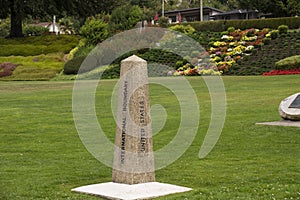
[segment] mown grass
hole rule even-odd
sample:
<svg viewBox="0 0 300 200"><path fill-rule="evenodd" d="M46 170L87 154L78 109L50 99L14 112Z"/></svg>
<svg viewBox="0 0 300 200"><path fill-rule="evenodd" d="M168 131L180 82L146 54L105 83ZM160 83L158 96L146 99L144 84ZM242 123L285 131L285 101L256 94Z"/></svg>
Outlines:
<svg viewBox="0 0 300 200"><path fill-rule="evenodd" d="M16 64L18 65L16 69L14 71L12 75L0 78L0 80L49 80L53 78L62 71L65 62L64 59L64 54L62 53L55 53L51 54L34 56L26 56L28 57L18 56L0 57L0 63L10 62L11 63Z"/></svg>
<svg viewBox="0 0 300 200"><path fill-rule="evenodd" d="M277 110L281 100L290 95L300 91L299 75L289 76L255 77L223 77L227 98L227 113L225 125L220 139L211 153L203 160L198 159L198 153L210 121L210 98L205 83L200 76L188 78L196 93L199 101L201 117L199 130L194 141L182 157L166 168L156 171L156 181L180 185L193 188L191 192L166 196L158 199L300 199L300 193L300 147L300 129L291 127L255 126L256 122L281 120ZM84 185L111 181L111 168L105 166L90 155L80 141L75 128L72 112L72 94L73 82L0 82L1 102L0 119L0 155L1 159L0 168L0 199L100 199L95 197L71 192L72 188ZM179 124L178 101L170 90L159 85L150 85L151 104L160 104L164 106L168 114L168 119L163 130L154 136L154 148L158 149L167 144L174 135ZM103 80L97 89L96 102L97 115L104 131L110 138L114 138L115 126L110 107L111 92L117 80Z"/></svg>

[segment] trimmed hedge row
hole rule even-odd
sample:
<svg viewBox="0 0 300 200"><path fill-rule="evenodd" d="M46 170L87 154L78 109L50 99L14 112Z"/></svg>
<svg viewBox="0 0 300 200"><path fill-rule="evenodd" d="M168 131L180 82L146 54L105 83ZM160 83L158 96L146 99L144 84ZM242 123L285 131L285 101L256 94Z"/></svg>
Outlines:
<svg viewBox="0 0 300 200"><path fill-rule="evenodd" d="M281 70L286 70L300 68L300 56L298 55L296 56L294 56L283 59L277 62L276 63L275 65L276 69Z"/></svg>
<svg viewBox="0 0 300 200"><path fill-rule="evenodd" d="M300 17L287 17L285 18L278 18L260 19L238 20L223 20L211 21L197 22L183 23L186 25L190 25L198 31L206 31L221 32L226 30L230 27L235 27L236 29L240 29L242 30L252 28L263 29L265 28L276 29L281 25L286 25L291 29L296 29L300 28Z"/></svg>
<svg viewBox="0 0 300 200"><path fill-rule="evenodd" d="M44 36L39 36L19 38L9 39L0 38L0 56L12 56L10 55L19 56L31 56L36 55L53 53L60 52L67 53L77 45L79 37L74 35L42 35Z"/></svg>

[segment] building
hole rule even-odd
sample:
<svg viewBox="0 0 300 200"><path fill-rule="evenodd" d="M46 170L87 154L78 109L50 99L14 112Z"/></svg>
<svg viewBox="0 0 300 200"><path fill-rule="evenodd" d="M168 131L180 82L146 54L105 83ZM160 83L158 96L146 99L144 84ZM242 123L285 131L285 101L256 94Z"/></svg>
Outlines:
<svg viewBox="0 0 300 200"><path fill-rule="evenodd" d="M61 33L60 27L59 24L56 23L56 16L53 16L53 20L52 24L51 22L37 22L33 24L30 24L30 26L40 26L46 28L48 28L50 33L55 33L57 35Z"/></svg>
<svg viewBox="0 0 300 200"><path fill-rule="evenodd" d="M255 19L260 18L261 13L257 10L234 10L230 11L221 13L217 13L212 16L212 19L215 20L231 20L248 19Z"/></svg>
<svg viewBox="0 0 300 200"><path fill-rule="evenodd" d="M58 24L56 22L53 26L53 23L49 22L42 22L38 23L30 24L30 26L40 26L46 28L48 28L50 33L60 34L60 28Z"/></svg>
<svg viewBox="0 0 300 200"><path fill-rule="evenodd" d="M183 22L187 22L200 21L200 9L198 8L190 8L186 9L176 10L171 11L167 11L163 14L167 17L171 19L169 20L173 22L172 23L178 22L178 16L180 16ZM203 9L203 20L206 21L214 19L212 17L217 14L223 13L224 11L214 8L206 6L204 6Z"/></svg>
<svg viewBox="0 0 300 200"><path fill-rule="evenodd" d="M264 18L268 18L273 16L271 13L267 14L262 13L257 10L241 10L223 11L215 8L204 6L203 9L203 19L204 21L213 20L234 20L253 19ZM180 22L178 21L187 22L200 21L200 9L198 8L187 8L189 9L184 9L171 11L167 11L165 12L165 16L170 18L170 21L173 23ZM178 20L180 18L183 20Z"/></svg>

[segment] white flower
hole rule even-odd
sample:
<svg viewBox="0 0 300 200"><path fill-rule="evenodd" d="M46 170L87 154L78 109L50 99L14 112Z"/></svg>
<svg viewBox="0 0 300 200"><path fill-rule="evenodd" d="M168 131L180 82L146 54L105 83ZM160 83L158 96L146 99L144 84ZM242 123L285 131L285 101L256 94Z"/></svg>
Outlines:
<svg viewBox="0 0 300 200"><path fill-rule="evenodd" d="M228 35L224 35L220 38L223 40L226 40L230 37Z"/></svg>
<svg viewBox="0 0 300 200"><path fill-rule="evenodd" d="M252 45L250 45L246 47L246 51L252 51L254 48L254 46Z"/></svg>

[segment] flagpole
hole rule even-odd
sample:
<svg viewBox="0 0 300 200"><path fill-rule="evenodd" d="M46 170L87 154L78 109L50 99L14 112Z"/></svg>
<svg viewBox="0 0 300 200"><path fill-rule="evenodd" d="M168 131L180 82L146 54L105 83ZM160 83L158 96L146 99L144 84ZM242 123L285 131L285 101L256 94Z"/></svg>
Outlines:
<svg viewBox="0 0 300 200"><path fill-rule="evenodd" d="M166 0L162 0L162 17L164 17L164 1Z"/></svg>
<svg viewBox="0 0 300 200"><path fill-rule="evenodd" d="M200 0L200 21L203 21L203 0Z"/></svg>

